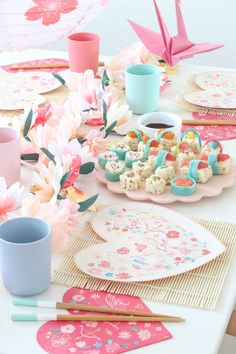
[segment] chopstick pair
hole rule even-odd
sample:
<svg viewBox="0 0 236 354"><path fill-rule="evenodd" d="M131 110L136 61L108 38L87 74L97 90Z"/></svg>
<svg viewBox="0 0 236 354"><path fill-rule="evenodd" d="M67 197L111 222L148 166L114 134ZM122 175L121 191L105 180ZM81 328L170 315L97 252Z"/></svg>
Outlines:
<svg viewBox="0 0 236 354"><path fill-rule="evenodd" d="M32 313L20 314L22 313L12 315L11 318L14 321L33 321L48 320L89 321L100 321L129 322L133 321L138 322L154 322L158 321L167 322L181 322L185 321L183 318L174 316L158 314L154 313L148 313L140 311L131 311L123 309L111 308L105 308L94 306L61 302L43 301L17 298L13 300L13 304L23 306L63 309L79 310L91 312L110 313L118 316L106 315L101 316L96 314L91 315L85 314L81 315L73 314L42 314Z"/></svg>
<svg viewBox="0 0 236 354"><path fill-rule="evenodd" d="M218 126L235 126L236 124L236 120L200 120L193 119L189 120L183 120L182 124L185 125L204 125L211 126L213 125Z"/></svg>
<svg viewBox="0 0 236 354"><path fill-rule="evenodd" d="M39 64L35 64L29 65L31 64L25 65L13 65L8 69L13 70L18 70L37 69L57 68L69 68L69 63L62 63L58 62L58 63ZM100 61L99 64L99 66L104 66L104 62Z"/></svg>

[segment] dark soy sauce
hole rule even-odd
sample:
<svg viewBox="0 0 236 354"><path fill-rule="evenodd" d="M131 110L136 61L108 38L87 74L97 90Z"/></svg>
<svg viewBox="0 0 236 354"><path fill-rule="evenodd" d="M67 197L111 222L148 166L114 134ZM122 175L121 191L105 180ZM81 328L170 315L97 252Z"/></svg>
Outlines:
<svg viewBox="0 0 236 354"><path fill-rule="evenodd" d="M174 125L170 125L163 123L149 123L145 125L146 127L155 129L166 128L172 128L173 126Z"/></svg>

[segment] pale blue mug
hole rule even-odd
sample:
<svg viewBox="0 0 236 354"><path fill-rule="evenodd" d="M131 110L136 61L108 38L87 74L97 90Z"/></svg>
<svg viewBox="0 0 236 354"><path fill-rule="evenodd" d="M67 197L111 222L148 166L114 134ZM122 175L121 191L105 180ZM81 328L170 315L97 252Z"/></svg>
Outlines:
<svg viewBox="0 0 236 354"><path fill-rule="evenodd" d="M37 294L47 289L50 283L51 265L51 229L50 225L41 219L30 217L19 217L6 221L0 225L0 263L2 272L3 284L10 293L20 296L29 296Z"/></svg>
<svg viewBox="0 0 236 354"><path fill-rule="evenodd" d="M149 64L138 64L127 67L125 70L125 86L126 96L127 102L134 114L143 114L155 111L158 109L160 89L160 82L161 70L156 66Z"/></svg>

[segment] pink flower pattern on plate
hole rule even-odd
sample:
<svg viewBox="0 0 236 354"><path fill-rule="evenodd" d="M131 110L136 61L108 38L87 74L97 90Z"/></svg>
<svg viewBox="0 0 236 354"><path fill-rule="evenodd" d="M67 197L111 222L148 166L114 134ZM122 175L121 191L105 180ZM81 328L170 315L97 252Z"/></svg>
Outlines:
<svg viewBox="0 0 236 354"><path fill-rule="evenodd" d="M61 18L61 14L65 14L73 11L77 8L78 4L78 0L33 0L33 2L37 5L32 7L25 12L26 19L30 21L35 21L41 19L42 19L42 24L46 26L57 23L60 19Z"/></svg>

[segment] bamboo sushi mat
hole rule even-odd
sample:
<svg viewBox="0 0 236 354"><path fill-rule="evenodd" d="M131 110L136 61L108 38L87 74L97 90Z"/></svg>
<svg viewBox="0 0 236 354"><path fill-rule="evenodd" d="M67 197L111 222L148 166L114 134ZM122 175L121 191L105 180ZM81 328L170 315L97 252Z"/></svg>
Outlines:
<svg viewBox="0 0 236 354"><path fill-rule="evenodd" d="M220 239L226 247L226 251L214 260L205 265L177 276L169 277L164 279L142 282L131 283L113 282L94 278L84 273L77 268L74 261L74 257L77 252L85 248L104 242L95 232L92 228L90 221L92 216L91 216L64 256L62 262L54 272L51 279L53 283L75 287L79 287L88 289L108 291L112 293L126 294L154 301L176 304L186 306L213 310L216 306L218 300L225 280L230 263L233 257L236 246L236 223L223 221L218 221L201 218L192 218Z"/></svg>

